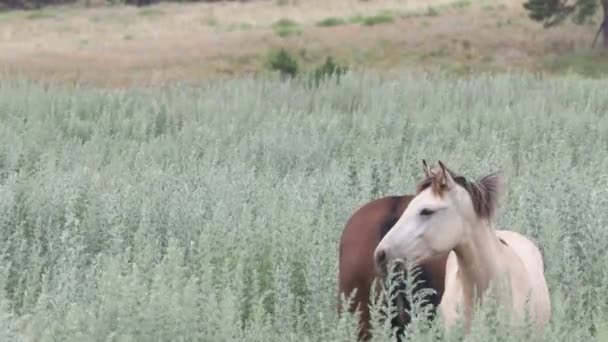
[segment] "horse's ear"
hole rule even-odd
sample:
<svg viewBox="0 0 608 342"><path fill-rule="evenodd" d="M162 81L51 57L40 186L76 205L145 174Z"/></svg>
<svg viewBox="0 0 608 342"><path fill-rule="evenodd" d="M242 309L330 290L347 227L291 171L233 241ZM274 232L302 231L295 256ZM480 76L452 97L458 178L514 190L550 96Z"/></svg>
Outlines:
<svg viewBox="0 0 608 342"><path fill-rule="evenodd" d="M427 163L426 160L422 159L423 169L424 174L426 178L430 178L431 176L431 174Z"/></svg>
<svg viewBox="0 0 608 342"><path fill-rule="evenodd" d="M440 175L439 184L443 187L447 189L451 189L454 186L455 182L447 168L439 159L438 163L440 167Z"/></svg>

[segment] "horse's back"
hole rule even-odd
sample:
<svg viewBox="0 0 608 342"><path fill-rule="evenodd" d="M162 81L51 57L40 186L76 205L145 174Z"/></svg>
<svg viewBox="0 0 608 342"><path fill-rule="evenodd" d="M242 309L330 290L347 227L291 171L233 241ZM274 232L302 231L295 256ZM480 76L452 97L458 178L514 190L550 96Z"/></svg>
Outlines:
<svg viewBox="0 0 608 342"><path fill-rule="evenodd" d="M510 266L512 270L520 270L516 274L511 274L513 285L520 286L514 298L518 312L522 307L527 291L531 290L531 301L533 313L536 317L537 325L544 326L550 318L550 298L544 274L544 267L543 258L537 245L528 238L514 231L502 230L495 230L496 236L504 242L506 246L511 252L505 255L514 255L517 259L512 260ZM451 251L446 264L445 285L445 292L440 305L446 328L451 326L458 317L457 307L464 304L464 289L461 282L457 257L454 251Z"/></svg>
<svg viewBox="0 0 608 342"><path fill-rule="evenodd" d="M538 324L545 324L549 319L551 310L549 293L544 272L544 266L543 257L538 246L532 240L517 232L506 230L497 230L496 235L505 241L508 246L520 259L530 283L531 297L531 304L533 304L536 317Z"/></svg>
<svg viewBox="0 0 608 342"><path fill-rule="evenodd" d="M521 258L529 272L538 273L544 273L544 264L543 257L538 246L535 243L525 236L514 231L506 230L496 230L496 235L500 238L506 241L509 247Z"/></svg>

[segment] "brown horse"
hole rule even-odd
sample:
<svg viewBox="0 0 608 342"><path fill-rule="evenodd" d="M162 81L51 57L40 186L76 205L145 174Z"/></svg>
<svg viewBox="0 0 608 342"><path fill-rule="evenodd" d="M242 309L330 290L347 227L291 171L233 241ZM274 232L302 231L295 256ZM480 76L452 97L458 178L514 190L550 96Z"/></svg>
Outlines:
<svg viewBox="0 0 608 342"><path fill-rule="evenodd" d="M374 252L380 241L397 222L414 196L410 195L392 196L377 199L367 203L358 209L347 222L341 236L339 248L338 295L344 294L347 298L356 289L353 302L349 309L350 313L360 310L360 322L359 340L367 340L371 337L369 330L371 325L369 308L370 290L375 279L380 284L381 275L377 270L374 259ZM414 291L422 287L433 289L437 292L428 299L432 306L432 313L434 314L444 292L445 269L448 253L429 259L421 264L419 278L420 283ZM392 326L402 329L410 321L410 317L402 311L400 317L392 319ZM338 314L343 310L340 298L338 298ZM402 297L401 302L406 307L410 306Z"/></svg>

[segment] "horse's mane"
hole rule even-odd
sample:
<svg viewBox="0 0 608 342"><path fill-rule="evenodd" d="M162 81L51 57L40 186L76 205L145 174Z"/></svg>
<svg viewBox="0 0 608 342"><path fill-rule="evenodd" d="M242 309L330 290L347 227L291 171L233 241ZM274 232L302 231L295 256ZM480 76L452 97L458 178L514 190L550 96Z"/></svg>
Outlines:
<svg viewBox="0 0 608 342"><path fill-rule="evenodd" d="M495 172L485 176L475 181L469 181L464 176L457 174L449 169L445 169L458 185L462 186L470 194L474 209L478 217L489 219L494 215L498 206L499 197L502 190L503 180L501 172ZM430 170L429 175L417 184L416 193L417 194L430 187L436 196L443 196L445 189L442 179L441 169Z"/></svg>

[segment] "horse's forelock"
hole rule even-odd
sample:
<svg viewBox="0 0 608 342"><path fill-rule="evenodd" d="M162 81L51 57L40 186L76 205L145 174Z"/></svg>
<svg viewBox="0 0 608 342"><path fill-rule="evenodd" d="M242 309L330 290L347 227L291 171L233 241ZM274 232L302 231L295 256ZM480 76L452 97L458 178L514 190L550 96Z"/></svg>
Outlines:
<svg viewBox="0 0 608 342"><path fill-rule="evenodd" d="M445 190L443 179L443 175L440 168L436 167L430 171L430 175L418 183L416 191L416 194L418 194L426 189L430 186L434 194L438 196L442 196ZM446 168L446 170L452 178L462 185L465 184L460 180L466 181L463 177L457 174L451 170Z"/></svg>
<svg viewBox="0 0 608 342"><path fill-rule="evenodd" d="M503 186L503 180L501 172L495 172L485 176L476 181L469 181L464 177L446 168L446 170L454 180L458 184L467 190L472 201L474 210L478 217L489 219L494 215L498 206L498 202ZM436 170L431 170L430 176L425 178L417 184L416 194L419 194L426 189L430 187L435 195L442 196L445 189L442 185L442 176L440 171Z"/></svg>

